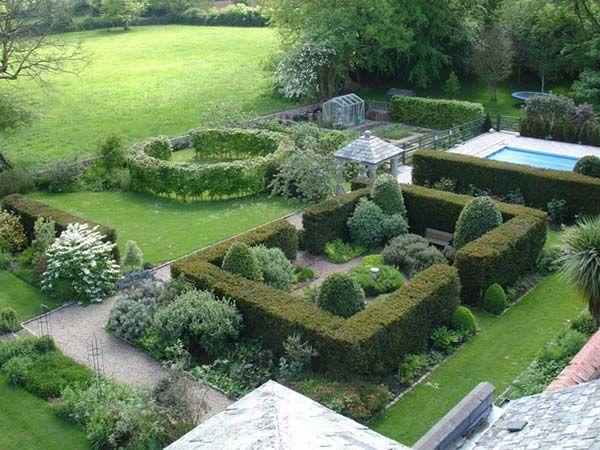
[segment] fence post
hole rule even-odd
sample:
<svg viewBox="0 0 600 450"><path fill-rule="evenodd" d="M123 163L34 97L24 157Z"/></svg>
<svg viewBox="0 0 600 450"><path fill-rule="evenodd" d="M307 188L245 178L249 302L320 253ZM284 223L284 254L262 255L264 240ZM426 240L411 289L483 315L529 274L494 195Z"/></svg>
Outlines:
<svg viewBox="0 0 600 450"><path fill-rule="evenodd" d="M496 130L499 131L501 131L501 115L498 115L497 118Z"/></svg>

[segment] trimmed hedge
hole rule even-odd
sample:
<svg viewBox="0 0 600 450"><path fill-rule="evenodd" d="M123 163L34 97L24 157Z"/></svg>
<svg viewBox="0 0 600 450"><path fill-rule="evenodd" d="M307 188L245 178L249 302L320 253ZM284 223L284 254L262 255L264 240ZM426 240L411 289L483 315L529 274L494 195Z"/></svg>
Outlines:
<svg viewBox="0 0 600 450"><path fill-rule="evenodd" d="M228 155L240 156L239 160L203 165L197 165L161 160L150 155L147 147L155 143L155 138L150 138L137 143L130 150L127 161L131 179L132 190L157 194L174 194L183 198L207 196L211 198L218 198L256 194L264 191L269 181L268 177L273 165L281 161L288 151L287 141L279 134L262 130L228 129L192 130L192 144L200 155L219 156Z"/></svg>
<svg viewBox="0 0 600 450"><path fill-rule="evenodd" d="M381 373L395 370L405 354L422 352L426 349L429 338L435 328L448 322L459 301L460 286L456 270L448 266L435 266L420 274L401 289L393 293L386 301L378 302L348 319L337 317L321 310L313 303L299 299L287 293L224 271L216 266L200 259L187 258L173 263L171 270L174 277L182 275L200 289L211 289L216 295L232 298L243 317L247 335L264 339L267 345L279 353L283 352L283 344L289 335L298 333L318 351L319 356L315 362L317 368L339 372L355 372L367 374Z"/></svg>
<svg viewBox="0 0 600 450"><path fill-rule="evenodd" d="M478 119L484 116L485 111L481 104L462 101L401 96L396 96L392 98L391 117L393 121L424 127L438 129L447 129L460 124Z"/></svg>
<svg viewBox="0 0 600 450"><path fill-rule="evenodd" d="M483 289L494 283L506 286L512 284L524 273L534 267L538 256L545 243L547 214L541 211L521 206L497 202L505 223L461 248L456 254L454 265L458 269L462 287L461 296L463 304L480 305ZM456 222L464 206L473 197L411 185L402 185L402 189L411 233L424 235L426 227L448 232L454 234ZM337 238L348 240L349 234L346 223L359 199L370 195L370 189L361 189L348 194L338 196L319 205L310 207L304 211L303 219L305 246L311 253L322 254L324 244Z"/></svg>
<svg viewBox="0 0 600 450"><path fill-rule="evenodd" d="M61 210L55 208L42 202L34 200L19 194L14 194L6 196L2 200L2 206L7 210L12 212L21 218L27 237L31 242L34 238L34 226L37 219L41 217L51 220L55 222L56 234L58 236L66 229L69 224L74 223L88 224L91 227L98 227L98 232L105 236L107 242L117 243L117 233L115 229L82 218ZM120 259L118 246L113 247L113 256L118 263Z"/></svg>
<svg viewBox="0 0 600 450"><path fill-rule="evenodd" d="M471 185L488 190L497 195L505 195L518 188L529 206L546 210L548 202L554 199L564 199L567 203L570 215L583 214L596 215L600 214L600 202L592 200L600 197L600 179L594 178L571 172L543 169L446 152L431 150L419 150L413 154L413 183L420 185L432 184L443 178L450 178L456 180L458 191L464 191Z"/></svg>

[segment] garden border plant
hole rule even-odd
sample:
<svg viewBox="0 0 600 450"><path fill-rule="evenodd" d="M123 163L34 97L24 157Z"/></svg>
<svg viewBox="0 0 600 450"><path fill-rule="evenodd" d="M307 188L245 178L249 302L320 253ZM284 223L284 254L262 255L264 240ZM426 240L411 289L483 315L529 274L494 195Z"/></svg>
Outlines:
<svg viewBox="0 0 600 450"><path fill-rule="evenodd" d="M135 191L148 192L157 195L174 195L184 198L195 197L224 198L257 194L265 190L271 177L279 163L291 149L291 143L281 134L264 130L233 128L211 128L190 131L190 143L197 154L213 156L239 156L238 160L200 165L173 162L167 159L160 159L150 154L150 149L161 137L147 138L133 145L127 156L127 163L131 179L131 189Z"/></svg>
<svg viewBox="0 0 600 450"><path fill-rule="evenodd" d="M504 223L500 226L469 243L457 251L454 262L460 277L462 302L471 305L480 305L483 291L491 284L497 283L503 286L510 286L524 273L535 267L537 258L544 245L546 238L546 213L535 209L504 203L496 202L503 216ZM405 203L410 232L423 235L427 227L453 233L455 229L456 222L464 206L473 197L412 185L401 185ZM346 223L359 200L370 195L370 189L364 188L339 196L305 210L303 216L303 237L306 248L312 253L321 254L326 242L339 238L349 241L349 232Z"/></svg>
<svg viewBox="0 0 600 450"><path fill-rule="evenodd" d="M198 288L212 290L218 295L232 299L243 316L246 332L249 336L262 338L267 346L280 353L287 336L298 333L318 352L319 356L315 361L315 367L322 370L371 374L395 371L404 354L423 352L426 348L431 334L435 328L448 322L459 302L459 280L455 268L443 265L434 266L418 275L400 289L392 293L386 301L378 302L347 319L334 316L320 309L314 303L299 299L286 292L272 288L262 283L248 280L222 270L220 266L229 247L235 242L281 248L288 257L294 256L297 249L297 232L293 226L283 219L211 247L173 263L171 270L173 277L183 276Z"/></svg>
<svg viewBox="0 0 600 450"><path fill-rule="evenodd" d="M548 203L555 199L566 200L570 216L583 213L593 215L600 215L600 203L589 200L600 197L600 179L582 175L578 173L536 168L528 166L491 160L454 153L432 150L418 150L413 155L413 183L420 185L431 185L443 178L455 179L458 191L466 191L470 185L487 190L496 195L506 195L518 188L523 196L527 205L537 208L547 209Z"/></svg>

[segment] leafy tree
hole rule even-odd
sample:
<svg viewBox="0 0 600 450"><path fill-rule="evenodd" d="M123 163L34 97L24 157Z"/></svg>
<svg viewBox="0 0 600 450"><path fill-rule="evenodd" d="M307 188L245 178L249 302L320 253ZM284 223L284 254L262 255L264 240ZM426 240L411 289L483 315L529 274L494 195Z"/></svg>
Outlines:
<svg viewBox="0 0 600 450"><path fill-rule="evenodd" d="M453 99L457 97L459 93L461 88L459 80L455 72L453 70L444 84L443 89L444 94L449 98Z"/></svg>
<svg viewBox="0 0 600 450"><path fill-rule="evenodd" d="M494 25L483 29L481 33L479 41L475 47L472 59L473 69L478 76L487 83L491 101L496 103L497 99L497 83L509 77L512 70L512 64L514 53L512 42L509 35L505 29L498 25Z"/></svg>
<svg viewBox="0 0 600 450"><path fill-rule="evenodd" d="M129 240L126 244L126 248L125 255L123 259L123 265L130 268L132 270L136 268L141 268L143 261L143 255L142 251L139 247L135 241Z"/></svg>
<svg viewBox="0 0 600 450"><path fill-rule="evenodd" d="M498 208L491 198L484 196L478 197L471 200L465 205L458 218L454 238L454 246L458 249L502 224L502 216Z"/></svg>
<svg viewBox="0 0 600 450"><path fill-rule="evenodd" d="M102 14L105 18L121 22L125 31L129 30L130 22L139 17L146 6L146 0L101 0L101 6Z"/></svg>
<svg viewBox="0 0 600 450"><path fill-rule="evenodd" d="M349 317L364 309L365 305L364 301L365 295L360 285L347 274L339 273L333 273L326 278L320 286L317 301L318 306L331 313L343 317Z"/></svg>
<svg viewBox="0 0 600 450"><path fill-rule="evenodd" d="M0 5L0 80L14 81L22 77L28 77L42 82L45 75L55 73L77 73L85 67L81 64L84 60L80 45L74 45L62 40L51 34L46 14L48 7L54 2L50 0L31 1L27 0L1 0Z"/></svg>
<svg viewBox="0 0 600 450"><path fill-rule="evenodd" d="M98 156L101 158L100 163L109 175L116 169L122 167L125 163L125 149L124 140L122 135L114 132L109 132L98 145Z"/></svg>
<svg viewBox="0 0 600 450"><path fill-rule="evenodd" d="M563 237L565 254L561 259L562 265L561 272L564 277L571 282L588 302L589 311L594 319L597 329L600 324L600 272L600 216L595 217L586 217L579 220L576 225L565 230Z"/></svg>
<svg viewBox="0 0 600 450"><path fill-rule="evenodd" d="M571 96L579 103L591 103L600 112L600 71L597 71L587 68L580 74L579 79L574 82L571 88Z"/></svg>

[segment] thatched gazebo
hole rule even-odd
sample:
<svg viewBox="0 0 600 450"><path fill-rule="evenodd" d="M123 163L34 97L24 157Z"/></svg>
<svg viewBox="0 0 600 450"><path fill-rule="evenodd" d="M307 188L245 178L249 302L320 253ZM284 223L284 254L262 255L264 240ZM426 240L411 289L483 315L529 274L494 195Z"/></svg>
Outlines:
<svg viewBox="0 0 600 450"><path fill-rule="evenodd" d="M377 168L382 164L390 162L391 170L391 174L397 178L399 171L399 164L403 156L404 150L389 143L371 134L371 131L366 131L362 136L337 151L333 155L338 164L337 193L343 193L344 170L344 162L359 163L359 176L366 176L367 170L369 178L375 179L377 175Z"/></svg>

